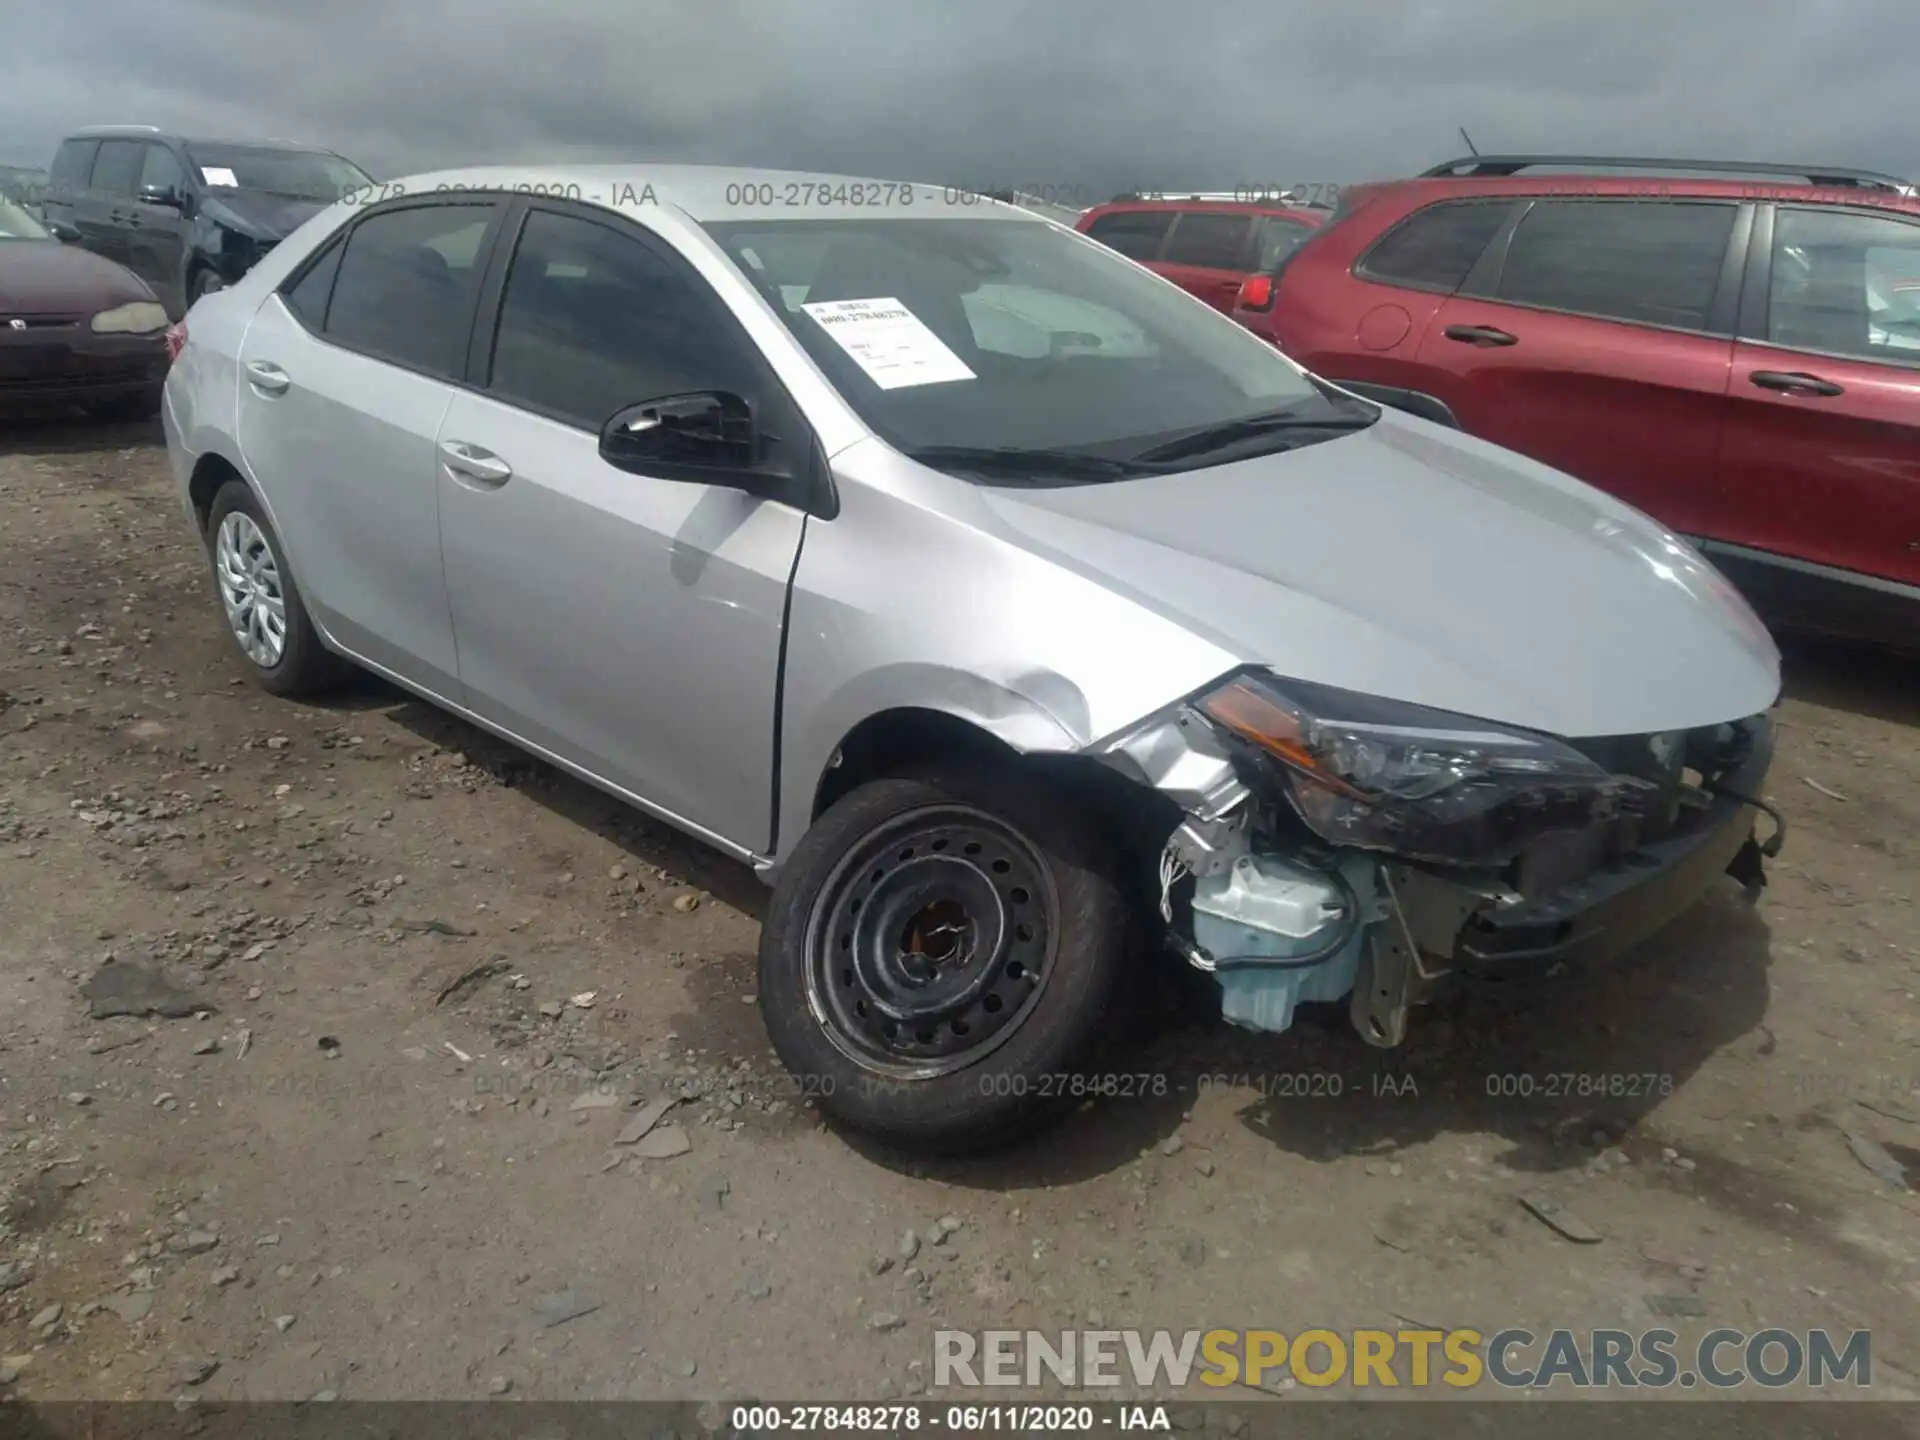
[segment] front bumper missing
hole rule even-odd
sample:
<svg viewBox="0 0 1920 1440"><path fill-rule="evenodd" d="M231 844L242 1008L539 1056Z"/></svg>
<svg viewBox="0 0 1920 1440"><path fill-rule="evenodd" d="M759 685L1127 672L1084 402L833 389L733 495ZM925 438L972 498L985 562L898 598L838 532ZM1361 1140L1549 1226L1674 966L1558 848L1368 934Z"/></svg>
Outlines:
<svg viewBox="0 0 1920 1440"><path fill-rule="evenodd" d="M1679 833L1640 846L1618 863L1545 896L1476 915L1461 931L1456 952L1463 967L1583 965L1608 961L1633 948L1692 906L1719 875L1732 873L1753 889L1765 884L1763 857L1779 852L1780 831L1763 844L1756 839L1756 797L1771 765L1775 735L1770 721L1756 727L1745 763L1715 786L1709 806Z"/></svg>
<svg viewBox="0 0 1920 1440"><path fill-rule="evenodd" d="M1426 870L1383 864L1384 888L1393 901L1391 917L1372 929L1350 1004L1354 1026L1369 1043L1388 1048L1404 1041L1408 1011L1449 975L1495 980L1547 976L1608 963L1640 945L1697 903L1718 877L1729 874L1752 891L1765 885L1764 860L1778 853L1785 835L1776 814L1756 800L1773 758L1774 732L1770 718L1755 726L1745 761L1713 786L1708 803L1676 833L1639 846L1616 863L1546 895L1486 897ZM1755 835L1757 811L1773 814L1776 830L1764 844Z"/></svg>
<svg viewBox="0 0 1920 1440"><path fill-rule="evenodd" d="M1755 718L1742 760L1687 803L1671 830L1556 888L1523 894L1503 883L1377 855L1379 906L1366 932L1348 1008L1355 1028L1371 1045L1392 1048L1405 1040L1408 1012L1451 975L1480 978L1544 977L1613 960L1649 938L1698 902L1717 878L1728 873L1753 890L1765 884L1764 860L1777 853L1784 835L1777 814L1757 799L1771 764L1775 740L1771 717ZM1187 818L1170 838L1161 868L1161 909L1173 947L1201 969L1214 968L1174 918L1170 885L1176 872L1201 878L1218 873L1246 849L1253 797L1203 721L1186 711L1095 748L1102 759L1179 804ZM1755 837L1756 813L1772 814L1777 829L1764 845Z"/></svg>

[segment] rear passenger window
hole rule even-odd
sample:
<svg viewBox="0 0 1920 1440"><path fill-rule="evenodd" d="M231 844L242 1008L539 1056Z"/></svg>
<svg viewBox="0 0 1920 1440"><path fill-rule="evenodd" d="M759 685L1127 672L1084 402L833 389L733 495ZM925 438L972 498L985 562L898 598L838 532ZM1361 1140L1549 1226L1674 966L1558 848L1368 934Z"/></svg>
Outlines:
<svg viewBox="0 0 1920 1440"><path fill-rule="evenodd" d="M88 140L69 140L61 143L49 172L50 184L80 188L86 187L99 142Z"/></svg>
<svg viewBox="0 0 1920 1440"><path fill-rule="evenodd" d="M760 387L715 298L637 238L604 224L536 210L527 218L508 275L496 333L489 388L497 397L596 431L622 407L700 389L751 395Z"/></svg>
<svg viewBox="0 0 1920 1440"><path fill-rule="evenodd" d="M1496 299L1621 321L1704 331L1737 210L1733 204L1650 201L1547 200L1536 203L1517 227L1505 259Z"/></svg>
<svg viewBox="0 0 1920 1440"><path fill-rule="evenodd" d="M292 287L283 292L282 299L311 330L320 331L324 329L328 303L339 268L345 245L335 240Z"/></svg>
<svg viewBox="0 0 1920 1440"><path fill-rule="evenodd" d="M478 242L492 218L494 206L456 204L423 206L375 214L361 221L348 236L326 313L325 334L340 343L407 367L450 378L463 373L479 285Z"/></svg>
<svg viewBox="0 0 1920 1440"><path fill-rule="evenodd" d="M102 142L92 168L90 188L117 194L133 194L144 158L145 146L139 141L110 140Z"/></svg>
<svg viewBox="0 0 1920 1440"><path fill-rule="evenodd" d="M1237 270L1246 268L1254 216L1200 212L1187 212L1180 215L1160 259L1164 263Z"/></svg>
<svg viewBox="0 0 1920 1440"><path fill-rule="evenodd" d="M1171 211L1120 211L1101 216L1093 222L1086 233L1127 257L1140 262L1154 259L1174 217Z"/></svg>
<svg viewBox="0 0 1920 1440"><path fill-rule="evenodd" d="M1442 203L1415 213L1381 238L1355 268L1365 278L1421 289L1451 293L1461 285L1512 210L1508 201Z"/></svg>

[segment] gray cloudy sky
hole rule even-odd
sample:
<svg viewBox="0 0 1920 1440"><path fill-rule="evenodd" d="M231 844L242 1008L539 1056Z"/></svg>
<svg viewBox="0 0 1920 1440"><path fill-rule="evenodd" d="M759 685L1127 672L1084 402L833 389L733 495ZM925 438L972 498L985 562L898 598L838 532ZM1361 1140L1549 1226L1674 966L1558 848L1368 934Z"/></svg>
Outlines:
<svg viewBox="0 0 1920 1440"><path fill-rule="evenodd" d="M130 122L235 137L300 137L343 151L383 177L455 162L552 158L633 158L766 165L982 186L1083 187L1091 199L1131 186L1333 183L1403 173L1458 154L1463 123L1481 148L1746 156L1920 171L1913 93L1920 48L1920 0L1244 0L312 0L0 0L0 159L46 164L62 131L85 124Z"/></svg>

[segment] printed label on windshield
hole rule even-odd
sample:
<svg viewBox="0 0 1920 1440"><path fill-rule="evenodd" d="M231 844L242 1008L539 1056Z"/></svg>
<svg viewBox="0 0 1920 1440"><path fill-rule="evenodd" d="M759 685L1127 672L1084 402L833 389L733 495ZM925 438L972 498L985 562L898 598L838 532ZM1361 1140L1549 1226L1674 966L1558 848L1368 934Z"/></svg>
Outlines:
<svg viewBox="0 0 1920 1440"><path fill-rule="evenodd" d="M219 187L238 188L238 180L232 168L212 166L202 166L201 173L205 183L210 186Z"/></svg>
<svg viewBox="0 0 1920 1440"><path fill-rule="evenodd" d="M879 387L889 389L976 378L975 374L930 328L894 297L806 303L801 307L819 323Z"/></svg>

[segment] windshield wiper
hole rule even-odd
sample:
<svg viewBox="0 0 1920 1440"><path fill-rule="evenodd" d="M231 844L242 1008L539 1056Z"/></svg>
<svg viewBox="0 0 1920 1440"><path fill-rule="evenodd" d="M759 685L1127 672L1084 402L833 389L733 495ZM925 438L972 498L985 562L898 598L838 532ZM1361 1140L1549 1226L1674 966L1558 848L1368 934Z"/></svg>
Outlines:
<svg viewBox="0 0 1920 1440"><path fill-rule="evenodd" d="M1375 422L1376 416L1343 414L1304 416L1293 410L1243 418L1204 428L1150 448L1130 458L1130 463L1155 464L1190 458L1260 436L1285 432L1297 432L1302 443L1363 429Z"/></svg>
<svg viewBox="0 0 1920 1440"><path fill-rule="evenodd" d="M978 447L945 445L915 448L904 451L912 459L935 468L973 469L997 475L1043 479L1051 477L1079 480L1106 480L1163 472L1160 466L1138 460L1120 460L1072 451L1010 447Z"/></svg>

